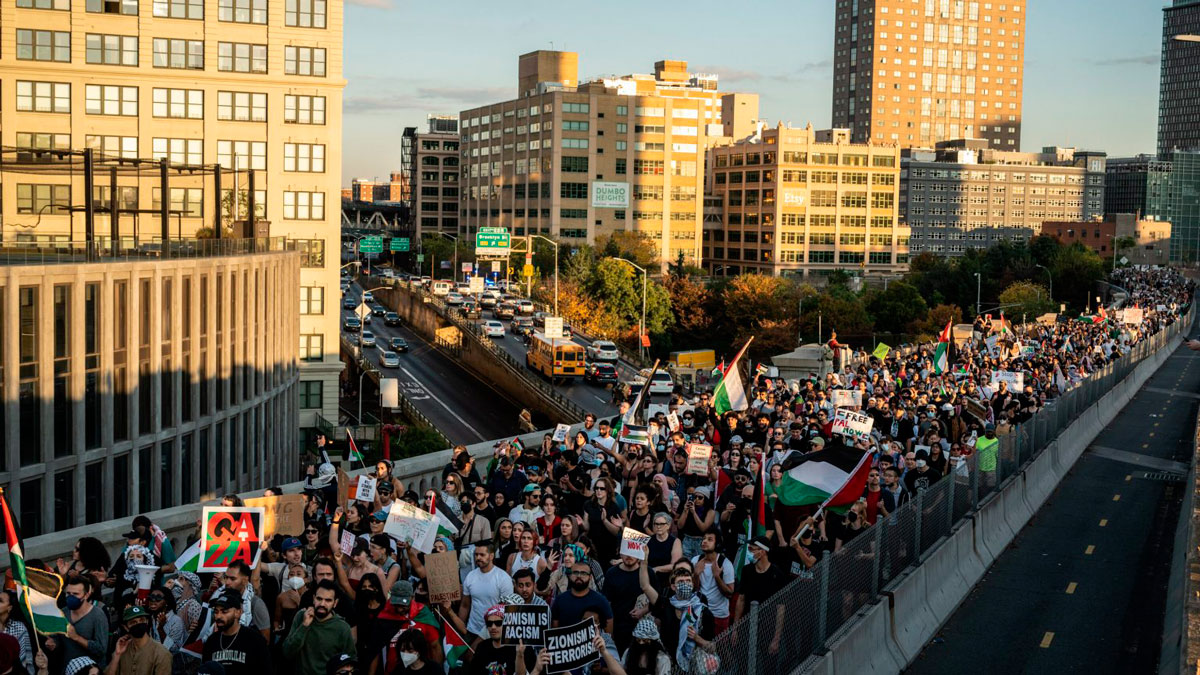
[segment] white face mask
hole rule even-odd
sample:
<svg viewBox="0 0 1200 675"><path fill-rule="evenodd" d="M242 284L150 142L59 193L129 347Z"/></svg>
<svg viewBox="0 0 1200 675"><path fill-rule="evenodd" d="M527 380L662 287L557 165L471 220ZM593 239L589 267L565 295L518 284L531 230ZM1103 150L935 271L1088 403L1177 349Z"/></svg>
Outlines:
<svg viewBox="0 0 1200 675"><path fill-rule="evenodd" d="M417 660L418 656L416 653L405 652L401 652L400 656L403 664L405 667L409 667Z"/></svg>
<svg viewBox="0 0 1200 675"><path fill-rule="evenodd" d="M290 589L294 590L298 590L305 585L305 579L301 577L291 577L287 579L287 585Z"/></svg>

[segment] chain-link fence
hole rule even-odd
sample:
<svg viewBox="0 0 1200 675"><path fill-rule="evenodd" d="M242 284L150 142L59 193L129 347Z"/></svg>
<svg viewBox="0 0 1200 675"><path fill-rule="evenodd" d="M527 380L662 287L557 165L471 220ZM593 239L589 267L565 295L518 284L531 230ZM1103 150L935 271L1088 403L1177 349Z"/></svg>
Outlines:
<svg viewBox="0 0 1200 675"><path fill-rule="evenodd" d="M835 632L852 621L861 608L876 601L888 585L951 533L955 525L1014 477L1080 415L1132 372L1139 362L1174 340L1193 323L1191 310L1180 321L1134 347L1131 353L1101 368L1024 423L999 436L994 455L979 451L951 469L950 473L842 546L836 553L825 555L804 577L798 578L761 605L756 603L744 617L714 641L703 668L689 668L693 672L739 675L770 675L776 672L791 672L808 658L823 652L826 643Z"/></svg>

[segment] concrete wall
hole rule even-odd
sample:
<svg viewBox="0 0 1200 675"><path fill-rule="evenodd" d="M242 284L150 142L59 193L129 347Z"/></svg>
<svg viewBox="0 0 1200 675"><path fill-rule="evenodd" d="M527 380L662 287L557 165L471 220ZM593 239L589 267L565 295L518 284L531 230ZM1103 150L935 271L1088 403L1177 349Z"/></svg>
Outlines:
<svg viewBox="0 0 1200 675"><path fill-rule="evenodd" d="M880 601L868 606L827 642L828 653L808 661L799 673L896 673L910 664L1042 504L1093 440L1172 354L1179 335L1192 325L1194 311L1166 331L1159 349L1142 360L1127 377L1081 414L1019 473L981 503L978 510L959 523L949 536L927 552L923 560L886 588Z"/></svg>

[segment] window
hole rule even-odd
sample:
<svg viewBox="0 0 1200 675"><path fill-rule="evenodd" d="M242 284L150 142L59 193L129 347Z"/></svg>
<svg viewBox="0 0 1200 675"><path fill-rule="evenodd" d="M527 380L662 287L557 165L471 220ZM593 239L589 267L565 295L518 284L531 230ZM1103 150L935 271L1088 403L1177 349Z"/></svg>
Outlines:
<svg viewBox="0 0 1200 675"><path fill-rule="evenodd" d="M95 64L133 66L138 66L138 42L136 36L107 35L97 34L86 34L86 63Z"/></svg>
<svg viewBox="0 0 1200 675"><path fill-rule="evenodd" d="M320 268L324 266L325 252L325 244L324 240L316 239L298 239L291 240L291 244L297 251L301 252L301 266L305 268Z"/></svg>
<svg viewBox="0 0 1200 675"><path fill-rule="evenodd" d="M50 149L70 149L70 134L59 134L32 132L17 132L16 137L16 147L23 148Z"/></svg>
<svg viewBox="0 0 1200 675"><path fill-rule="evenodd" d="M17 111L36 112L70 113L70 83L65 83L18 80L16 92L17 106Z"/></svg>
<svg viewBox="0 0 1200 675"><path fill-rule="evenodd" d="M588 103L563 103L562 112L567 113L575 113L586 114L590 112L590 107Z"/></svg>
<svg viewBox="0 0 1200 675"><path fill-rule="evenodd" d="M138 15L138 0L86 0L86 12L132 15ZM54 9L69 9L69 0L53 0ZM41 8L48 8L50 7L39 7L44 4L50 4L50 0L33 0L32 4ZM18 0L17 7L26 6L30 0Z"/></svg>
<svg viewBox="0 0 1200 675"><path fill-rule="evenodd" d="M153 66L158 68L193 69L204 69L204 42L199 40L170 39L166 38L153 38Z"/></svg>
<svg viewBox="0 0 1200 675"><path fill-rule="evenodd" d="M16 29L17 59L22 60L51 61L70 62L70 32L56 31L21 29Z"/></svg>
<svg viewBox="0 0 1200 675"><path fill-rule="evenodd" d="M203 0L153 0L153 16L158 17L199 20L203 20L204 16Z"/></svg>
<svg viewBox="0 0 1200 675"><path fill-rule="evenodd" d="M16 5L19 8L46 9L70 11L70 0L17 0ZM96 11L91 9L91 1L88 4L88 11ZM136 12L136 4L135 6L135 14Z"/></svg>
<svg viewBox="0 0 1200 675"><path fill-rule="evenodd" d="M186 217L203 217L203 188L170 188L170 200L167 208L172 214L179 213ZM161 188L155 187L152 191L152 209L158 211L161 207Z"/></svg>
<svg viewBox="0 0 1200 675"><path fill-rule="evenodd" d="M562 147L565 149L588 149L588 139L562 138Z"/></svg>
<svg viewBox="0 0 1200 675"><path fill-rule="evenodd" d="M219 8L218 17L220 21L244 23L267 24L267 0L219 0Z"/></svg>
<svg viewBox="0 0 1200 675"><path fill-rule="evenodd" d="M192 119L203 119L203 90L153 88L153 116L161 118Z"/></svg>
<svg viewBox="0 0 1200 675"><path fill-rule="evenodd" d="M320 286L300 286L300 315L320 315L324 313L324 287Z"/></svg>
<svg viewBox="0 0 1200 675"><path fill-rule="evenodd" d="M85 147L96 149L102 154L115 157L138 158L138 136L112 136L86 135L85 140Z"/></svg>
<svg viewBox="0 0 1200 675"><path fill-rule="evenodd" d="M267 73L267 46L258 44L221 42L218 45L218 70L228 72L242 72Z"/></svg>
<svg viewBox="0 0 1200 675"><path fill-rule="evenodd" d="M285 143L284 170L290 172L302 172L323 173L325 169L325 145Z"/></svg>
<svg viewBox="0 0 1200 675"><path fill-rule="evenodd" d="M585 132L589 130L589 122L585 121L564 121L562 124L562 131L578 131Z"/></svg>
<svg viewBox="0 0 1200 675"><path fill-rule="evenodd" d="M323 334L302 334L300 336L299 360L303 361L321 361L323 357Z"/></svg>
<svg viewBox="0 0 1200 675"><path fill-rule="evenodd" d="M664 160L650 160L634 159L634 175L664 175Z"/></svg>
<svg viewBox="0 0 1200 675"><path fill-rule="evenodd" d="M615 173L619 175L625 175L627 172L627 160L624 158L619 158L615 160Z"/></svg>
<svg viewBox="0 0 1200 675"><path fill-rule="evenodd" d="M286 0L285 9L285 22L287 26L326 28L326 0Z"/></svg>
<svg viewBox="0 0 1200 675"><path fill-rule="evenodd" d="M576 209L562 208L560 211L560 218L567 219L587 219L587 209Z"/></svg>
<svg viewBox="0 0 1200 675"><path fill-rule="evenodd" d="M54 213L70 205L70 185L34 184L17 184L17 213L32 214L39 214L43 212Z"/></svg>
<svg viewBox="0 0 1200 675"><path fill-rule="evenodd" d="M323 407L322 398L322 389L323 381L317 380L312 381L299 381L299 407L302 409L318 409Z"/></svg>
<svg viewBox="0 0 1200 675"><path fill-rule="evenodd" d="M589 168L589 164L588 157L584 156L563 156L561 159L561 169L563 172L582 173L588 172Z"/></svg>
<svg viewBox="0 0 1200 675"><path fill-rule="evenodd" d="M872 197L871 204L873 208L892 208L894 204L894 194L889 192L873 192Z"/></svg>
<svg viewBox="0 0 1200 675"><path fill-rule="evenodd" d="M138 87L134 86L100 85L85 85L85 111L89 114L124 116L138 116Z"/></svg>
<svg viewBox="0 0 1200 675"><path fill-rule="evenodd" d="M285 95L285 114L284 119L286 123L325 125L325 97L321 96L295 95Z"/></svg>
<svg viewBox="0 0 1200 675"><path fill-rule="evenodd" d="M587 198L588 189L587 183L572 183L564 182L560 184L560 198L582 199Z"/></svg>
<svg viewBox="0 0 1200 675"><path fill-rule="evenodd" d="M326 73L326 50L322 48L285 46L285 74L323 77Z"/></svg>
<svg viewBox="0 0 1200 675"><path fill-rule="evenodd" d="M323 192L312 192L284 191L284 219L293 220L323 220L325 216L325 196Z"/></svg>
<svg viewBox="0 0 1200 675"><path fill-rule="evenodd" d="M218 152L218 161L223 168L240 170L245 169L266 170L266 143L259 141L240 141L218 140L217 144Z"/></svg>
<svg viewBox="0 0 1200 675"><path fill-rule="evenodd" d="M199 139L169 138L152 138L152 157L156 160L167 158L170 163L177 164L198 165L202 164L202 149L203 141Z"/></svg>
<svg viewBox="0 0 1200 675"><path fill-rule="evenodd" d="M239 121L266 122L267 95L265 93L218 91L218 119L224 121Z"/></svg>

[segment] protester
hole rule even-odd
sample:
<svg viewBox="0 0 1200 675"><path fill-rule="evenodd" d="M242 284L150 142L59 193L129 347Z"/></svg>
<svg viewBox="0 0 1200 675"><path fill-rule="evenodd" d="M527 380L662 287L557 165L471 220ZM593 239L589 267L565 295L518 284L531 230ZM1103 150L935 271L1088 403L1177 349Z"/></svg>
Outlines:
<svg viewBox="0 0 1200 675"><path fill-rule="evenodd" d="M225 675L273 675L274 669L267 641L260 631L242 623L244 598L238 591L228 586L217 591L208 602L212 612L213 632L205 641L203 651L203 662L215 661L223 667Z"/></svg>
<svg viewBox="0 0 1200 675"><path fill-rule="evenodd" d="M324 580L317 583L314 591L313 606L305 610L298 621L293 623L291 630L283 644L283 654L295 664L300 675L321 675L330 659L341 653L354 651L356 646L349 624L334 612L338 595L336 587L332 581Z"/></svg>

